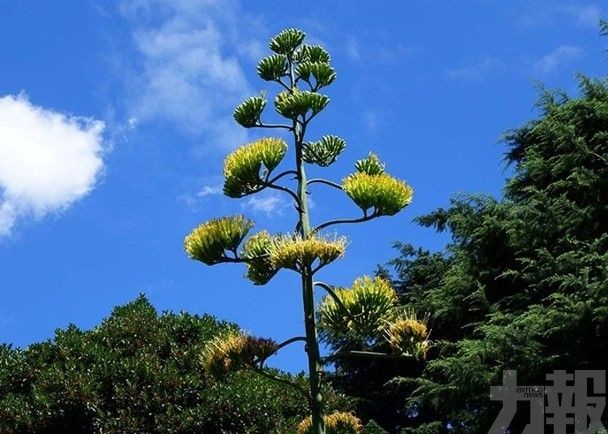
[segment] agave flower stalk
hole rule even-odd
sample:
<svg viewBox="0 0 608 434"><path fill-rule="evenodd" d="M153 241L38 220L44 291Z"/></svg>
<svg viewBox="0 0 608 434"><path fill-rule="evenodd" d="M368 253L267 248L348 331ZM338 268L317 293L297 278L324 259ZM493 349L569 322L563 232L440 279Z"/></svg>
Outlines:
<svg viewBox="0 0 608 434"><path fill-rule="evenodd" d="M354 173L345 177L341 183L321 178L307 179L306 165L327 167L333 164L346 147L346 141L335 135L326 135L316 140L305 140L308 124L329 105L329 97L320 92L337 79L329 55L324 48L304 43L305 33L297 29L287 29L272 38L269 47L274 53L258 62L257 73L263 80L277 83L281 89L274 100L275 111L287 121L275 123L262 122L262 115L268 103L265 93L247 99L235 109L234 118L244 128L281 129L291 135L295 165L275 175L288 152L289 145L280 137L266 137L240 147L226 158L224 166L224 192L228 197L241 198L270 188L286 194L293 200L297 214L296 230L290 234L272 234L264 230L249 235L254 223L244 216L230 216L211 220L198 226L185 239L185 250L191 258L210 265L226 262L246 263L248 278L256 285L265 285L283 268L299 273L303 306L304 334L279 343L238 332L219 337L208 345L200 358L206 375L219 377L234 369L250 369L297 388L304 393L310 405L310 417L303 421L298 432L309 434L342 433L360 433L361 422L351 413L332 413L326 417L322 391L323 363L337 357L358 355L363 356L407 357L422 356L427 347L426 324L417 324L415 317L401 318L398 311L396 294L387 281L366 277L356 280L351 289L337 288L313 279L319 270L342 256L346 248L345 237L323 235L322 231L330 226L357 223L395 214L411 203L413 192L410 186L386 173L384 164L373 154L356 162ZM309 186L318 184L343 191L361 210L361 217L340 218L312 226L309 211ZM264 370L266 359L287 345L301 341L305 343L308 365L308 390ZM354 335L364 336L361 341L385 340L388 353L360 351L341 352L322 358L319 347L319 336L329 341L350 338ZM315 302L315 287L323 288L328 294L318 308ZM295 185L285 185L285 181L292 181Z"/></svg>

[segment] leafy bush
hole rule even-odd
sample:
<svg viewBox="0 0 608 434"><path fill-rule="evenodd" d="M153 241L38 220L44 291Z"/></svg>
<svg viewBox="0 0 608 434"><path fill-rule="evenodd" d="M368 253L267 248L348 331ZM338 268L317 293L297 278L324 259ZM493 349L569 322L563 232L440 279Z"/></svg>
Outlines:
<svg viewBox="0 0 608 434"><path fill-rule="evenodd" d="M237 372L218 382L206 376L201 367L200 358L204 344L219 334L239 330L235 324L220 321L211 316L167 313L159 315L143 295L131 303L115 308L111 315L92 331L82 331L72 324L64 330L57 330L53 340L35 344L23 350L6 345L0 346L0 433L16 433L236 433L259 434L294 432L296 426L307 414L307 401L297 391L253 372ZM346 408L346 400L328 390L330 406ZM291 376L293 380L306 384L304 376ZM287 376L275 370L274 375Z"/></svg>

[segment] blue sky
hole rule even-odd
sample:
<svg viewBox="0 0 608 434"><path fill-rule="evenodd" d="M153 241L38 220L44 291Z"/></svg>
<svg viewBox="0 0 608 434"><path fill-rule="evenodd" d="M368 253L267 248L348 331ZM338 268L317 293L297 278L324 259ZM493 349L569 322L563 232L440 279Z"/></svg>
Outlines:
<svg viewBox="0 0 608 434"><path fill-rule="evenodd" d="M391 243L400 240L438 250L448 239L412 224L412 218L444 205L458 192L484 192L499 196L508 171L502 163L501 133L534 117L535 82L575 92L575 72L598 76L605 73L605 41L598 38L598 18L607 15L607 5L594 1L442 0L373 2L311 1L289 8L285 3L206 0L63 1L52 2L0 0L0 239L0 341L22 346L51 337L55 329L73 322L86 329L95 325L117 304L127 302L143 291L159 310L206 312L238 322L246 331L280 340L302 332L301 298L295 274L284 271L265 287L256 287L243 278L243 267L228 265L209 267L187 260L181 242L190 229L207 218L242 212L256 219L257 227L281 232L293 227L294 215L287 199L273 193L236 201L221 196L221 163L227 152L259 134L241 129L232 120L232 108L245 97L263 90L277 91L255 75L256 60L267 53L267 40L284 27L304 28L312 42L324 44L331 53L339 78L328 92L332 101L308 132L311 139L330 133L346 138L349 148L323 177L339 180L351 171L353 162L373 150L388 163L389 172L408 181L415 189L414 203L399 216L339 229L351 239L346 258L323 270L322 280L344 286L394 256ZM314 188L312 221L357 215L357 210L341 193ZM273 362L294 371L305 367L300 349L290 349Z"/></svg>

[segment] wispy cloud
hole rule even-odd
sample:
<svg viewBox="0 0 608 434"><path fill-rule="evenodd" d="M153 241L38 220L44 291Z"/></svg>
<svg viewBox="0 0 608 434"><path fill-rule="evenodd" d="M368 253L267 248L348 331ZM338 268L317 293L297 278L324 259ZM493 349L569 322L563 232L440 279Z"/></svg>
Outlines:
<svg viewBox="0 0 608 434"><path fill-rule="evenodd" d="M212 203L216 206L218 202L226 199L223 195L223 186L219 176L210 176L200 180L195 181L197 187L189 188L189 192L179 195L177 199L188 207L192 211L199 212L201 208ZM201 182L203 183L202 187L199 187Z"/></svg>
<svg viewBox="0 0 608 434"><path fill-rule="evenodd" d="M269 217L273 216L282 215L286 209L290 206L290 202L279 194L278 192L263 192L249 198L243 206L243 207L254 212L261 213Z"/></svg>
<svg viewBox="0 0 608 434"><path fill-rule="evenodd" d="M345 52L348 58L354 61L360 60L361 56L359 43L355 37L352 36L346 39Z"/></svg>
<svg viewBox="0 0 608 434"><path fill-rule="evenodd" d="M471 64L448 70L446 74L448 78L456 80L470 82L483 80L486 76L492 72L503 69L505 67L504 63L501 59L491 56L487 56Z"/></svg>
<svg viewBox="0 0 608 434"><path fill-rule="evenodd" d="M254 195L245 198L240 205L242 209L270 217L283 214L290 206L291 202L277 191L265 190ZM194 194L183 195L178 198L195 211L200 207L205 207L212 203L222 199L227 199L223 195L223 186L220 184L211 183L204 185Z"/></svg>
<svg viewBox="0 0 608 434"><path fill-rule="evenodd" d="M204 137L207 146L229 148L244 142L247 137L246 131L236 125L232 118L232 109L245 97L255 93L245 75L243 65L261 54L262 46L258 39L261 27L255 17L248 16L241 10L238 2L233 0L137 0L123 3L122 12L133 24L132 36L138 56L135 76L129 82L128 118L139 124L157 121L170 122L182 131L192 135Z"/></svg>
<svg viewBox="0 0 608 434"><path fill-rule="evenodd" d="M103 167L102 152L102 133L104 129L104 123L97 120L65 115L33 104L22 94L17 96L8 95L0 98L0 237L8 236L19 221L31 217L39 219L49 214L63 211L86 195L92 190Z"/></svg>
<svg viewBox="0 0 608 434"><path fill-rule="evenodd" d="M602 8L596 4L586 4L575 3L563 6L562 11L568 16L578 25L590 27L598 27L599 22L603 15Z"/></svg>
<svg viewBox="0 0 608 434"><path fill-rule="evenodd" d="M533 27L570 24L587 27L593 27L597 28L599 21L605 13L599 4L594 3L576 2L565 2L555 1L553 2L530 2L528 6L528 10L520 16L519 23L525 27Z"/></svg>
<svg viewBox="0 0 608 434"><path fill-rule="evenodd" d="M368 132L373 132L377 130L381 123L382 119L381 114L376 111L368 110L363 113L363 118L364 124Z"/></svg>
<svg viewBox="0 0 608 434"><path fill-rule="evenodd" d="M196 196L202 198L209 196L213 196L220 195L222 194L223 190L221 185L205 185L197 192Z"/></svg>
<svg viewBox="0 0 608 434"><path fill-rule="evenodd" d="M408 46L391 40L390 43L385 43L386 35L381 33L377 39L367 37L363 44L358 37L351 35L343 39L342 35L338 36L345 41L341 46L341 50L348 59L354 62L375 63L392 63L400 61L406 56L410 56L415 52L420 50L413 46Z"/></svg>
<svg viewBox="0 0 608 434"><path fill-rule="evenodd" d="M569 62L582 56L584 52L580 47L571 45L563 45L556 48L550 52L544 55L535 62L532 69L537 73L548 73L552 72L565 63Z"/></svg>

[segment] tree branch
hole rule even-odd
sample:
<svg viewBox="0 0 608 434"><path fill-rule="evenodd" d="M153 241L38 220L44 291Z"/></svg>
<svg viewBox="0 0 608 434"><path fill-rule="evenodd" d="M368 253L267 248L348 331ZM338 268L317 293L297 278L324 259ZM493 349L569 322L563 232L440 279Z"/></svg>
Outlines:
<svg viewBox="0 0 608 434"><path fill-rule="evenodd" d="M289 345L298 341L301 341L306 342L306 337L304 336L295 336L297 337L293 337L282 342L278 345L277 350L278 351L283 348Z"/></svg>
<svg viewBox="0 0 608 434"><path fill-rule="evenodd" d="M283 172L271 179L268 179L268 177L266 177L265 181L269 183L274 183L285 176L292 174L297 176L297 171L293 170L288 170Z"/></svg>
<svg viewBox="0 0 608 434"><path fill-rule="evenodd" d="M222 258L221 256L221 262L228 263L243 263L248 261L247 259L236 257L223 256Z"/></svg>
<svg viewBox="0 0 608 434"><path fill-rule="evenodd" d="M296 193L289 188L274 184L278 180L287 175L292 174L297 174L297 172L292 170L288 170L283 172L280 174L269 180L268 178L261 180L261 186L254 190L248 192L239 196L240 198L248 196L259 192L267 188L283 191L291 195L294 200L295 200L297 205L300 206L300 200Z"/></svg>
<svg viewBox="0 0 608 434"><path fill-rule="evenodd" d="M275 81L278 83L285 89L288 91L291 91L290 87L285 83L280 79L282 78L279 78Z"/></svg>
<svg viewBox="0 0 608 434"><path fill-rule="evenodd" d="M278 124L265 124L261 122L260 122L253 127L262 128L266 128L270 129L277 128L281 128L289 130L292 130L292 127L288 125Z"/></svg>
<svg viewBox="0 0 608 434"><path fill-rule="evenodd" d="M268 358L277 353L283 348L289 345L298 341L301 341L306 342L306 337L304 336L297 336L286 340L278 344L276 351L272 354L263 359L259 359L256 363L260 363L260 368L265 362Z"/></svg>
<svg viewBox="0 0 608 434"><path fill-rule="evenodd" d="M368 221L380 216L378 213L373 213L369 215L364 215L363 217L354 219L338 219L326 222L318 226L313 229L313 234L329 226L339 224L347 224L358 223Z"/></svg>
<svg viewBox="0 0 608 434"><path fill-rule="evenodd" d="M301 206L300 200L296 193L294 192L290 189L286 187L280 186L275 184L267 183L263 183L264 187L266 187L277 190L286 192L287 193L291 195L298 205L299 206ZM262 189L258 190L259 191Z"/></svg>
<svg viewBox="0 0 608 434"><path fill-rule="evenodd" d="M608 161L604 157L597 153L593 151L588 151L590 154L596 157L602 161L606 164L608 164Z"/></svg>
<svg viewBox="0 0 608 434"><path fill-rule="evenodd" d="M309 185L314 183L318 183L328 185L337 189L342 190L342 186L340 184L327 180L320 178L312 178L314 179L310 179L307 183Z"/></svg>
<svg viewBox="0 0 608 434"><path fill-rule="evenodd" d="M337 358L344 357L362 357L367 358L390 359L403 359L412 358L409 356L395 354L375 352L361 351L341 351L328 356L324 358L325 361L329 361Z"/></svg>
<svg viewBox="0 0 608 434"><path fill-rule="evenodd" d="M245 369L248 369L262 376L280 383L291 387L303 394L307 399L310 403L312 400L309 393L306 390L296 383L285 378L278 376L267 371L262 368L257 368L249 366Z"/></svg>

